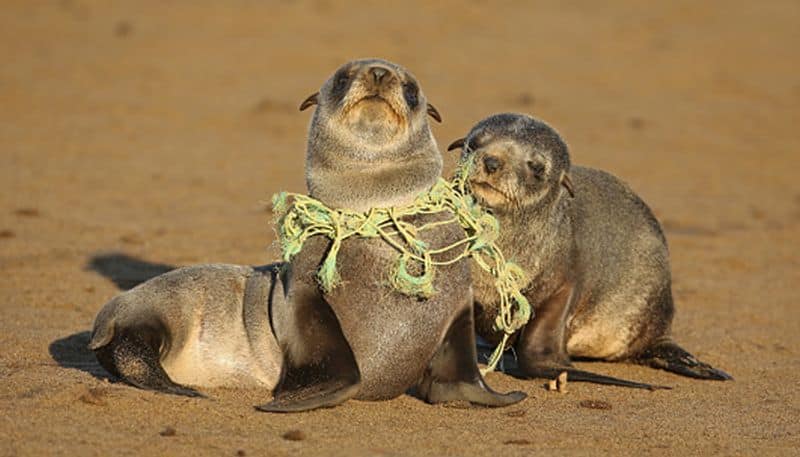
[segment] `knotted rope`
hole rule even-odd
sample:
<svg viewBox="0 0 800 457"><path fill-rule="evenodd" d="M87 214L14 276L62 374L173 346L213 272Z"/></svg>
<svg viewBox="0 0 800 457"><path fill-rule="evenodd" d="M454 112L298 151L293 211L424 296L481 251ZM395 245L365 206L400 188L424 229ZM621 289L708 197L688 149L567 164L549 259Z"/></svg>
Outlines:
<svg viewBox="0 0 800 457"><path fill-rule="evenodd" d="M406 295L428 298L436 294L433 285L436 266L450 265L470 256L483 269L494 276L496 289L500 298L499 312L495 322L496 329L505 332L502 341L493 352L483 373L494 370L502 355L509 337L527 323L531 317L531 307L519 289L525 273L520 267L506 260L495 242L499 233L499 222L478 204L466 188L466 181L472 166L472 160L462 160L453 179L449 182L440 178L430 190L419 195L411 205L399 207L373 208L363 213L344 209L331 209L321 202L306 195L281 192L273 196L273 209L284 262L289 262L301 249L307 239L314 236L325 236L332 240L332 244L317 273L317 279L323 291L328 293L341 282L336 266L336 258L344 240L353 236L372 238L379 237L399 252L398 259L389 275L391 283L396 290ZM466 238L443 248L431 249L417 235L424 230L456 222L466 231ZM455 216L451 219L429 223L417 227L403 219L410 216L439 213L447 210ZM461 249L458 255L446 261L434 260L433 256L453 250ZM407 269L412 261L421 266L421 274L415 276Z"/></svg>

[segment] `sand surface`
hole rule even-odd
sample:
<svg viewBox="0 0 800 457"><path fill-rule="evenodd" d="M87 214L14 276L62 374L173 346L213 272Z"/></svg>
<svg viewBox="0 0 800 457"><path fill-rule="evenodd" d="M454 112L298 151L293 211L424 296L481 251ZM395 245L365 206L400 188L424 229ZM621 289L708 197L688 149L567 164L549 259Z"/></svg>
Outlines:
<svg viewBox="0 0 800 457"><path fill-rule="evenodd" d="M800 453L800 316L797 287L800 282L800 5L796 2L615 2L612 8L591 2L403 2L394 8L349 6L346 2L95 2L66 0L47 2L4 1L0 21L0 373L0 455L406 455L657 454L787 455ZM553 124L569 141L574 162L606 169L627 181L647 201L664 224L671 250L677 311L675 338L699 357L733 374L735 382L699 382L640 366L581 362L580 367L616 376L673 386L675 390L651 392L573 383L568 394L546 392L540 383L492 373L487 381L498 390L522 389L531 397L517 406L496 410L435 407L408 396L385 402L350 402L334 409L295 415L258 414L251 407L269 398L265 391L214 390L209 401L147 393L110 380L84 348L95 313L114 294L174 266L210 262L261 264L275 259L269 215L262 202L278 190L304 191L303 164L308 113L296 108L341 62L362 56L382 56L410 67L446 121L433 130L443 148L484 116L501 111L527 111ZM607 401L610 410L581 407L583 400Z"/></svg>

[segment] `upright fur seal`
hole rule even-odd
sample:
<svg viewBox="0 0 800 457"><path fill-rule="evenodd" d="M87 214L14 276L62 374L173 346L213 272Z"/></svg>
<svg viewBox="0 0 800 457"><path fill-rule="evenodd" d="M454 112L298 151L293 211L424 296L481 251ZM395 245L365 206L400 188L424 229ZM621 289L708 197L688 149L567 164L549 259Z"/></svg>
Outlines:
<svg viewBox="0 0 800 457"><path fill-rule="evenodd" d="M115 297L105 305L97 315L89 347L106 370L129 383L140 388L196 397L200 393L191 387L240 386L261 386L272 390L280 377L282 356L270 326L269 308L283 306L283 286L277 265L254 267L231 265L199 265L177 269L159 276Z"/></svg>
<svg viewBox="0 0 800 457"><path fill-rule="evenodd" d="M273 310L274 331L284 355L284 370L272 401L257 409L278 412L298 411L334 406L350 398L373 400L393 398L416 386L420 395L430 403L460 400L487 406L500 406L516 403L526 396L520 392L498 394L487 387L477 368L469 264L467 259L437 268L433 298L421 299L401 294L390 285L388 277L398 253L382 239L353 237L343 240L336 262L342 284L328 292L322 290L315 277L332 241L322 236L310 237L288 267L289 282L286 300L292 305ZM428 104L415 78L406 69L385 60L357 60L344 65L301 105L301 110L317 104L308 135L306 174L309 195L332 208L365 211L371 208L406 205L435 184L441 173L442 159L426 119L426 113L439 120L438 112ZM431 249L447 246L466 237L458 224L443 224L419 234ZM419 225L453 218L451 213L417 215L413 221ZM447 253L437 258L447 260Z"/></svg>
<svg viewBox="0 0 800 457"><path fill-rule="evenodd" d="M448 149L463 147L463 154L473 154L473 169L469 181L472 193L499 218L501 226L499 245L507 257L524 268L527 282L524 293L536 311L536 318L521 331L516 346L520 371L526 377L551 377L563 370L570 371L570 379L635 387L652 387L647 385L589 373L571 367L571 356L615 361L626 360L668 370L681 375L704 379L723 380L733 379L727 374L700 361L676 344L669 335L674 312L667 244L660 226L648 206L622 181L602 171L571 165L567 146L557 132L543 122L522 114L497 114L479 122L464 139L455 141ZM489 276L477 271L474 282L478 333L489 339L496 339L493 323L497 298Z"/></svg>

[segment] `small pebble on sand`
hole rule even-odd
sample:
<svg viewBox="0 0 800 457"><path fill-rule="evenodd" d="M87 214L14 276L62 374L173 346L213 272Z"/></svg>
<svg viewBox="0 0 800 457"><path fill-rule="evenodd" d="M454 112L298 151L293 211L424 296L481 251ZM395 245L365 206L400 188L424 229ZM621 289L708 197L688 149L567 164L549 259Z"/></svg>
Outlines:
<svg viewBox="0 0 800 457"><path fill-rule="evenodd" d="M568 376L567 372L565 371L560 373L556 379L549 380L546 386L548 391L557 391L563 394L568 392L567 388Z"/></svg>
<svg viewBox="0 0 800 457"><path fill-rule="evenodd" d="M306 436L304 432L300 430L292 430L288 431L282 435L282 438L286 440L293 441L300 441L305 440Z"/></svg>
<svg viewBox="0 0 800 457"><path fill-rule="evenodd" d="M530 445L533 443L532 442L526 439L510 439L512 440L508 440L504 441L504 444L509 445Z"/></svg>
<svg viewBox="0 0 800 457"><path fill-rule="evenodd" d="M557 388L558 392L563 394L568 392L567 387L567 381L568 375L566 371L565 371L561 373L560 373L557 379Z"/></svg>
<svg viewBox="0 0 800 457"><path fill-rule="evenodd" d="M14 209L14 214L18 216L29 217L36 217L40 216L40 213L38 209L34 208L19 208L15 210Z"/></svg>
<svg viewBox="0 0 800 457"><path fill-rule="evenodd" d="M99 388L89 388L83 393L79 396L79 400L84 403L93 405L98 406L105 406L107 403L103 397L107 395L107 389Z"/></svg>
<svg viewBox="0 0 800 457"><path fill-rule="evenodd" d="M588 400L583 400L579 402L579 406L583 408L603 410L608 410L612 409L612 405L609 403L601 400L597 400L587 399Z"/></svg>

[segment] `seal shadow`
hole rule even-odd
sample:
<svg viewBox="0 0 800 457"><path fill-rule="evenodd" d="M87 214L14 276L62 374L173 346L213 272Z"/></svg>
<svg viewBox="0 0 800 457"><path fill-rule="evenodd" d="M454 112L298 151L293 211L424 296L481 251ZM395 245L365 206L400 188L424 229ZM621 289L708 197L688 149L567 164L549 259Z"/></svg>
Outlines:
<svg viewBox="0 0 800 457"><path fill-rule="evenodd" d="M90 340L90 331L81 331L65 337L54 340L48 347L50 355L57 364L64 368L76 369L90 374L98 379L114 380L114 378L104 369L99 364L91 350L87 347Z"/></svg>
<svg viewBox="0 0 800 457"><path fill-rule="evenodd" d="M94 271L111 280L120 290L128 290L148 280L177 268L176 266L142 260L136 258L120 252L112 252L92 255L86 265L86 269Z"/></svg>
<svg viewBox="0 0 800 457"><path fill-rule="evenodd" d="M512 345L509 349L505 351L497 365L496 370L497 371L514 376L518 367L516 355ZM488 364L492 354L497 346L488 342L476 334L477 357L479 364Z"/></svg>
<svg viewBox="0 0 800 457"><path fill-rule="evenodd" d="M520 372L516 353L512 345L510 348L506 350L497 365L496 371L501 372L518 379L529 379ZM477 339L477 348L478 362L482 364L488 364L491 356L496 346L487 342L478 336ZM602 362L604 361L585 357L573 357L569 357L572 362L592 363Z"/></svg>

